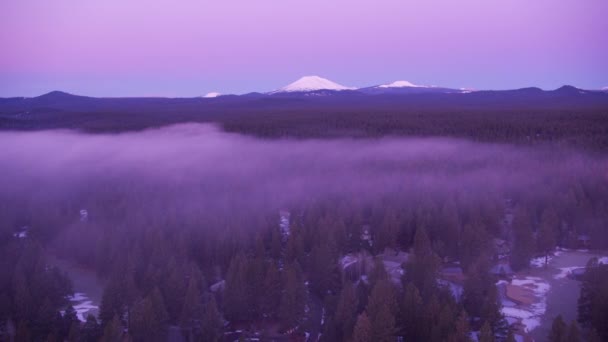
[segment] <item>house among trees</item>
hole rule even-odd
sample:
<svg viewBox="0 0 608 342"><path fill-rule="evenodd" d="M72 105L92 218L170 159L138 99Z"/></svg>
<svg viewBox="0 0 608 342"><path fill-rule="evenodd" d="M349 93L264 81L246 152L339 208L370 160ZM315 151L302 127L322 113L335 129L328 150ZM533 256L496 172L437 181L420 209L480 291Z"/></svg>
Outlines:
<svg viewBox="0 0 608 342"><path fill-rule="evenodd" d="M589 235L585 234L579 234L577 237L577 248L587 249L590 248L591 244L591 239Z"/></svg>

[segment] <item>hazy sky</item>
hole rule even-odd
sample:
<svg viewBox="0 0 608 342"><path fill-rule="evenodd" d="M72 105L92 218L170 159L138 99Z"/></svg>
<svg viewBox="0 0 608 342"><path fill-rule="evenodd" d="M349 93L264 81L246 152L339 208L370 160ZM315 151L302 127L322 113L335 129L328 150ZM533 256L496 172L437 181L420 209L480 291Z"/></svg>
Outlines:
<svg viewBox="0 0 608 342"><path fill-rule="evenodd" d="M197 96L208 92L239 93L276 89L304 75L319 75L348 86L362 86L386 83L402 79L421 84L488 89L514 88L534 85L549 89L568 83L583 88L608 87L608 0L436 0L400 1L314 0L301 1L257 0L238 1L168 0L2 0L0 6L0 96L34 96L53 90L96 96Z"/></svg>

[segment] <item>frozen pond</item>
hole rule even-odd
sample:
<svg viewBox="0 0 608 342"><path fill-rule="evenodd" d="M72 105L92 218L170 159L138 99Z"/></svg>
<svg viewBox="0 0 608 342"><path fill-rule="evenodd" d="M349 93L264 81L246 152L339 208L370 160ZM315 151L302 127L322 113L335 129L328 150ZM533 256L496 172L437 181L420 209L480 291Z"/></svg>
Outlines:
<svg viewBox="0 0 608 342"><path fill-rule="evenodd" d="M580 281L568 277L568 273L573 269L584 267L591 258L596 257L601 258L605 263L607 253L598 253L581 250L565 250L563 249L558 251L554 257L549 262L547 267L532 268L531 272L545 279L551 287L546 296L546 312L541 318L539 327L531 332L531 336L537 341L543 341L547 339L553 320L557 315L561 314L565 321L569 322L577 319L577 305L580 292Z"/></svg>
<svg viewBox="0 0 608 342"><path fill-rule="evenodd" d="M515 291L524 301L528 295L531 304L515 304L507 298L503 298L503 312L510 322L518 320L523 324L531 337L538 341L545 341L550 331L553 319L560 313L567 323L577 318L577 303L580 292L580 281L575 280L568 276L571 271L578 268L583 268L591 258L598 257L603 262L608 263L607 252L600 253L583 250L576 250L558 249L550 259L546 268L543 259L536 259L531 262L531 268L523 272L518 273L510 282L499 282L504 286L509 284L524 288L519 294Z"/></svg>

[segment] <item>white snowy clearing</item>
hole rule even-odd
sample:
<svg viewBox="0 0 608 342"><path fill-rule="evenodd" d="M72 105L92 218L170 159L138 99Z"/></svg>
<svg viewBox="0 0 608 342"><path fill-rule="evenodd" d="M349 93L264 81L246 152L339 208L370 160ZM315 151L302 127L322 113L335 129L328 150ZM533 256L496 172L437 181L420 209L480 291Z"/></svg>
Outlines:
<svg viewBox="0 0 608 342"><path fill-rule="evenodd" d="M531 290L535 297L535 301L530 305L515 305L511 302L503 303L502 312L508 319L510 317L520 319L526 330L528 332L534 329L540 325L540 320L546 309L546 293L550 290L550 286L546 281L538 277L529 276L522 278L516 278L511 280L510 285L522 287Z"/></svg>
<svg viewBox="0 0 608 342"><path fill-rule="evenodd" d="M562 250L558 249L553 252L553 254L548 255L547 259L545 259L545 256L542 256L534 258L530 260L530 266L533 267L544 267L545 265L550 263L554 256L558 256L562 254Z"/></svg>
<svg viewBox="0 0 608 342"><path fill-rule="evenodd" d="M574 266L572 267L565 267L559 268L560 272L554 276L554 279L561 279L565 278L574 271L574 270L584 268L579 266Z"/></svg>
<svg viewBox="0 0 608 342"><path fill-rule="evenodd" d="M214 98L222 95L220 94L222 93L216 92L210 92L208 93L202 97L206 98Z"/></svg>
<svg viewBox="0 0 608 342"><path fill-rule="evenodd" d="M274 92L302 92L320 90L352 90L357 88L347 87L339 84L324 78L317 76L305 76L292 83Z"/></svg>

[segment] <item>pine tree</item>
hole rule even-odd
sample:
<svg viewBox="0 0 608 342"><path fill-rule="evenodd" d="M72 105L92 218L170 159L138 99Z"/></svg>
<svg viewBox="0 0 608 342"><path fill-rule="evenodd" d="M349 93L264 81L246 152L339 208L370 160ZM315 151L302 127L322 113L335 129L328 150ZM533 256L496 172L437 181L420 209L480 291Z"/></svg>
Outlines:
<svg viewBox="0 0 608 342"><path fill-rule="evenodd" d="M573 320L570 325L569 328L567 340L569 342L579 342L581 341L580 330L575 320Z"/></svg>
<svg viewBox="0 0 608 342"><path fill-rule="evenodd" d="M494 333L493 335L492 329L487 320L483 325L480 331L479 336L479 342L494 342L495 340Z"/></svg>
<svg viewBox="0 0 608 342"><path fill-rule="evenodd" d="M103 326L105 326L115 316L122 317L125 311L125 300L122 292L120 280L116 277L112 277L104 289L99 312L99 317Z"/></svg>
<svg viewBox="0 0 608 342"><path fill-rule="evenodd" d="M76 342L81 340L81 336L80 331L81 331L80 322L78 321L73 321L71 325L66 338L68 342Z"/></svg>
<svg viewBox="0 0 608 342"><path fill-rule="evenodd" d="M441 340L441 331L438 324L441 307L438 299L436 294L433 294L426 304L423 310L423 318L422 323L428 331L428 340L440 342Z"/></svg>
<svg viewBox="0 0 608 342"><path fill-rule="evenodd" d="M32 327L31 331L33 339L37 339L45 337L50 333L53 327L57 313L54 309L49 299L46 298L36 314L32 322Z"/></svg>
<svg viewBox="0 0 608 342"><path fill-rule="evenodd" d="M412 282L419 290L423 299L428 300L437 290L437 274L440 264L440 260L437 255L433 252L429 238L425 228L421 227L416 230L414 241L414 253L409 259L405 266L405 273L402 280L405 284Z"/></svg>
<svg viewBox="0 0 608 342"><path fill-rule="evenodd" d="M352 283L348 282L344 286L339 297L335 315L335 320L339 325L338 329L343 340L347 339L351 336L356 320L356 315L358 307L358 302L355 289Z"/></svg>
<svg viewBox="0 0 608 342"><path fill-rule="evenodd" d="M248 288L248 292L249 314L253 317L258 317L262 313L263 299L266 290L264 287L266 264L263 258L254 258L249 260L247 270Z"/></svg>
<svg viewBox="0 0 608 342"><path fill-rule="evenodd" d="M273 229L272 231L271 248L271 255L274 260L279 260L281 257L281 251L282 247L280 230L278 229Z"/></svg>
<svg viewBox="0 0 608 342"><path fill-rule="evenodd" d="M248 303L249 296L248 292L247 267L247 261L245 256L241 254L238 254L232 258L227 273L224 294L224 310L227 320L234 321L247 319L249 310Z"/></svg>
<svg viewBox="0 0 608 342"><path fill-rule="evenodd" d="M455 324L455 329L454 333L450 336L449 341L452 342L470 342L471 340L469 334L470 333L469 322L468 316L464 310L459 314Z"/></svg>
<svg viewBox="0 0 608 342"><path fill-rule="evenodd" d="M220 313L218 310L216 302L214 296L210 294L205 294L205 302L203 307L203 311L201 323L201 335L204 341L209 341L213 342L218 341L221 335L221 330L223 325L223 321Z"/></svg>
<svg viewBox="0 0 608 342"><path fill-rule="evenodd" d="M112 342L121 341L123 336L123 332L124 330L119 318L116 314L106 325L102 336L100 342Z"/></svg>
<svg viewBox="0 0 608 342"><path fill-rule="evenodd" d="M27 322L25 320L21 320L18 324L15 339L15 341L20 342L26 342L31 341L31 334L30 334Z"/></svg>
<svg viewBox="0 0 608 342"><path fill-rule="evenodd" d="M196 263L192 262L191 261L190 266L189 277L194 280L197 285L198 288L201 293L207 291L208 287L208 285L200 269Z"/></svg>
<svg viewBox="0 0 608 342"><path fill-rule="evenodd" d="M549 263L548 262L548 256L551 251L555 248L556 244L556 232L558 228L559 223L559 219L557 215L553 209L549 208L544 210L541 219L540 229L538 235L538 247L541 252L545 255L545 264Z"/></svg>
<svg viewBox="0 0 608 342"><path fill-rule="evenodd" d="M271 262L267 268L266 275L264 281L264 289L262 307L263 312L270 317L275 317L278 311L280 303L281 297L281 277L277 267L274 262Z"/></svg>
<svg viewBox="0 0 608 342"><path fill-rule="evenodd" d="M20 267L16 268L14 277L13 282L14 283L13 287L15 292L13 304L15 308L15 318L20 320L25 319L31 319L36 308L33 303L33 299L29 287L28 283L24 274Z"/></svg>
<svg viewBox="0 0 608 342"><path fill-rule="evenodd" d="M384 264L380 258L376 257L374 260L374 264L372 269L368 277L369 284L372 288L380 281L387 280L388 278L388 274L384 265Z"/></svg>
<svg viewBox="0 0 608 342"><path fill-rule="evenodd" d="M488 241L491 240L483 224L479 222L465 224L460 241L460 260L463 268L467 273L470 267L480 261L480 260L485 261L489 260L490 256L490 247Z"/></svg>
<svg viewBox="0 0 608 342"><path fill-rule="evenodd" d="M311 284L311 288L319 295L323 298L327 293L336 289L339 278L336 261L332 254L329 242L324 242L313 248L311 255L310 272L309 276Z"/></svg>
<svg viewBox="0 0 608 342"><path fill-rule="evenodd" d="M150 295L151 305L152 303L152 309L154 316L154 320L158 327L159 331L164 331L169 321L169 317L166 308L162 294L158 288L155 286Z"/></svg>
<svg viewBox="0 0 608 342"><path fill-rule="evenodd" d="M365 311L359 315L356 322L353 333L353 342L373 342L372 329L371 323Z"/></svg>
<svg viewBox="0 0 608 342"><path fill-rule="evenodd" d="M515 336L514 335L513 330L511 327L508 331L508 333L505 342L516 342Z"/></svg>
<svg viewBox="0 0 608 342"><path fill-rule="evenodd" d="M377 311L374 317L371 322L372 328L372 337L374 341L382 342L386 342L393 341L395 337L394 336L396 329L395 315L391 311L388 304L383 304Z"/></svg>
<svg viewBox="0 0 608 342"><path fill-rule="evenodd" d="M389 208L385 211L385 215L374 236L374 248L377 253L382 253L385 248L392 248L396 247L397 243L397 239L399 232L399 222L395 211Z"/></svg>
<svg viewBox="0 0 608 342"><path fill-rule="evenodd" d="M186 278L181 266L174 261L176 260L170 260L167 265L166 273L170 275L164 279L161 284L161 288L167 311L170 321L175 322L179 321L181 312L183 308L184 297L187 290L188 283L186 283Z"/></svg>
<svg viewBox="0 0 608 342"><path fill-rule="evenodd" d="M449 256L454 258L458 257L458 239L461 229L460 219L456 205L451 198L446 201L441 209L440 218L440 223L441 227L438 231L440 238L444 243L446 247L444 253L445 256Z"/></svg>
<svg viewBox="0 0 608 342"><path fill-rule="evenodd" d="M401 316L404 336L407 341L421 341L425 338L424 324L422 315L424 311L424 307L420 293L414 284L410 282L405 285L405 290L403 294L403 299L401 302Z"/></svg>
<svg viewBox="0 0 608 342"><path fill-rule="evenodd" d="M65 310L63 315L61 319L60 337L67 337L72 327L74 322L78 322L78 320L76 312L72 305L68 305Z"/></svg>
<svg viewBox="0 0 608 342"><path fill-rule="evenodd" d="M306 299L306 289L299 274L297 266L292 264L285 268L285 284L283 293L281 299L279 314L283 328L286 329L292 328L300 322L304 314L305 303Z"/></svg>
<svg viewBox="0 0 608 342"><path fill-rule="evenodd" d="M561 315L558 315L553 321L551 330L547 339L551 342L566 342L568 334L568 328Z"/></svg>
<svg viewBox="0 0 608 342"><path fill-rule="evenodd" d="M164 326L163 322L158 321L157 318L152 301L151 296L149 296L135 304L131 312L129 331L133 338L137 341L160 341L164 339Z"/></svg>
<svg viewBox="0 0 608 342"><path fill-rule="evenodd" d="M439 317L437 324L437 329L438 327L440 333L439 338L440 341L447 341L449 337L452 333L456 316L454 308L452 304L448 302L444 302Z"/></svg>
<svg viewBox="0 0 608 342"><path fill-rule="evenodd" d="M487 321L494 331L501 325L502 316L500 312L500 306L498 302L498 295L494 280L488 272L487 264L477 263L471 269L464 284L463 295L463 305L465 310L474 317L479 317L483 321Z"/></svg>
<svg viewBox="0 0 608 342"><path fill-rule="evenodd" d="M395 314L398 308L393 285L391 284L389 280L384 280L378 282L373 289L369 299L366 311L368 313L372 329L372 337L374 341L389 341L393 339L396 329Z"/></svg>
<svg viewBox="0 0 608 342"><path fill-rule="evenodd" d="M201 295L197 282L194 278L190 278L184 301L180 316L180 324L185 327L191 327L192 320L199 320L202 314L202 310Z"/></svg>
<svg viewBox="0 0 608 342"><path fill-rule="evenodd" d="M81 337L82 341L87 341L85 342L94 341L98 341L101 336L101 328L96 319L93 315L89 314L81 330Z"/></svg>
<svg viewBox="0 0 608 342"><path fill-rule="evenodd" d="M292 231L287 241L285 249L285 260L288 262L300 261L300 260L304 254L304 248L302 239L301 234L298 230L292 230Z"/></svg>
<svg viewBox="0 0 608 342"><path fill-rule="evenodd" d="M515 215L513 223L514 243L510 261L514 270L520 270L528 266L530 260L534 253L534 238L532 232L531 221L527 210L523 209L518 209Z"/></svg>

